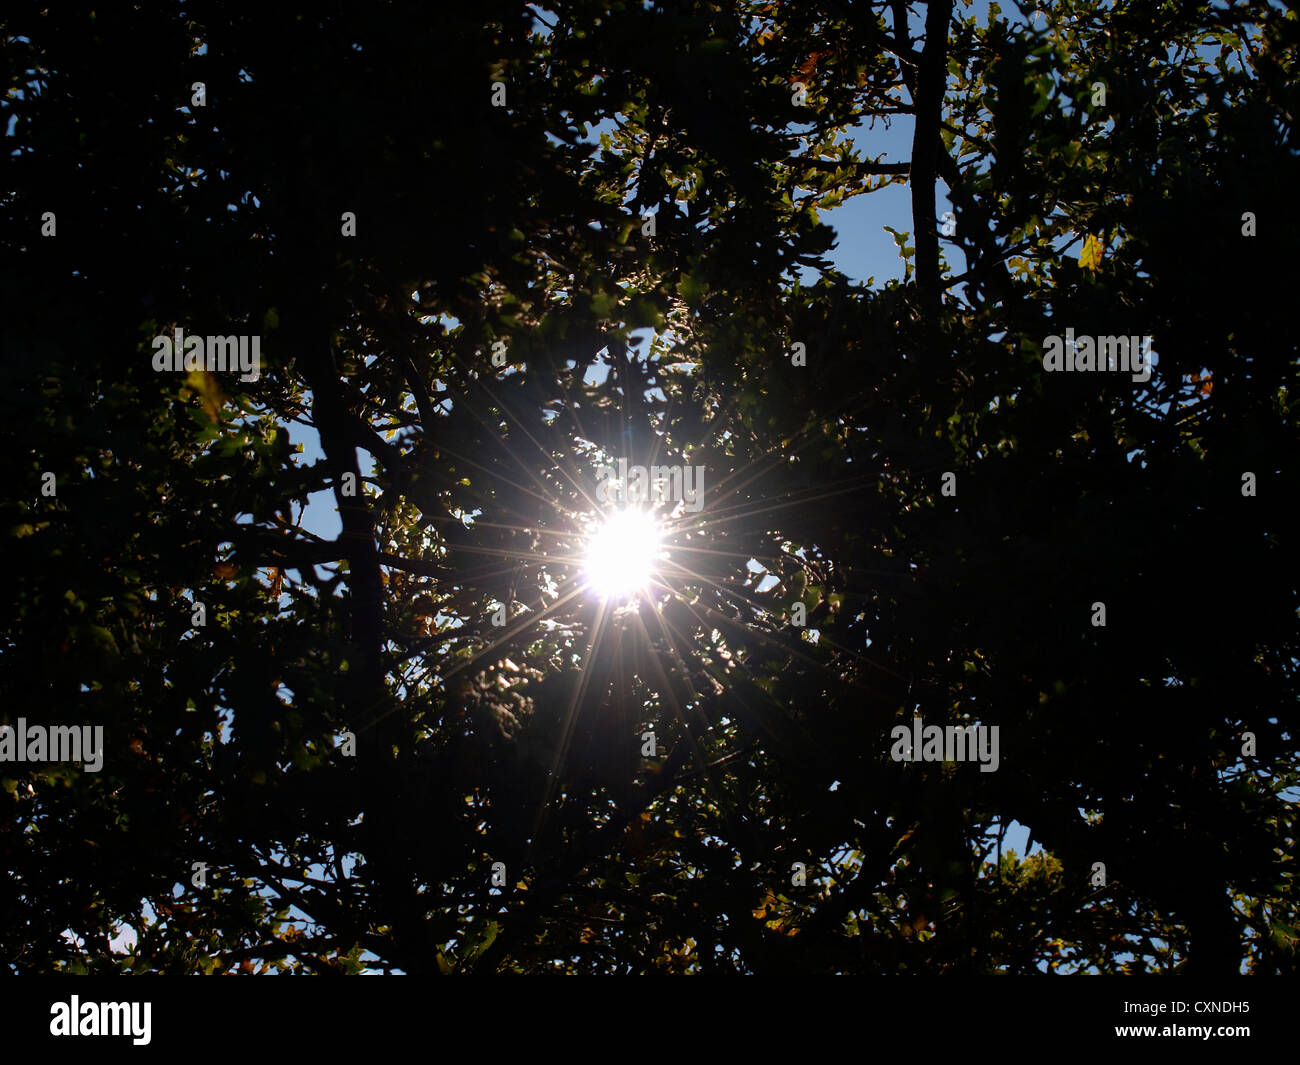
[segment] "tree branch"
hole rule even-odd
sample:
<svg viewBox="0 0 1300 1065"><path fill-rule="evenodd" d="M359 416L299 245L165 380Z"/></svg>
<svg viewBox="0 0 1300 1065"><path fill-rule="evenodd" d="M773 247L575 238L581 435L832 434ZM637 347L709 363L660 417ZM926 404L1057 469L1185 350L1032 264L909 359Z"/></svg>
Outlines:
<svg viewBox="0 0 1300 1065"><path fill-rule="evenodd" d="M938 232L936 214L935 188L941 142L939 134L947 69L948 27L952 9L952 0L930 0L926 15L926 36L916 80L915 98L916 116L912 152L911 184L916 263L916 279L922 308L930 324L937 320L941 299Z"/></svg>

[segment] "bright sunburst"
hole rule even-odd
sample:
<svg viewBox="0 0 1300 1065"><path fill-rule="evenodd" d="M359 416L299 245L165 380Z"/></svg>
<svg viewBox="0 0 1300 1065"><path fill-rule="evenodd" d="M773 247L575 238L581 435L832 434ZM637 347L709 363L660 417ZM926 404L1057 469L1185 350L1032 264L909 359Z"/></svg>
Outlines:
<svg viewBox="0 0 1300 1065"><path fill-rule="evenodd" d="M592 535L586 557L585 569L588 586L605 599L630 597L645 590L651 581L660 552L660 530L652 512L632 508L613 511Z"/></svg>

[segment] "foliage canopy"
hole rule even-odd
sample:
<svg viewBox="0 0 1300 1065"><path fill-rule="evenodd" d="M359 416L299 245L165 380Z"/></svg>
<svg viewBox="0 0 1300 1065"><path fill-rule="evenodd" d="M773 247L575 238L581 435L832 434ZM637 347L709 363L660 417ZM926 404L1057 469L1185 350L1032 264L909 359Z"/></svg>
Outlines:
<svg viewBox="0 0 1300 1065"><path fill-rule="evenodd" d="M16 971L797 972L1295 970L1296 609L1294 280L1298 21L1274 5L1065 1L1029 20L944 2L696 3L363 4L345 16L205 0L84 10L17 3L3 18L6 142L0 422L4 537L0 720L104 725L105 767L0 764L0 955ZM705 507L672 517L658 594L617 610L580 587L598 464L616 457L705 469ZM834 206L903 181L913 197L905 280L860 284L831 266ZM917 713L928 723L998 723L1001 767L891 761L889 730ZM261 377L154 372L150 341L180 325L189 334L259 334ZM1155 336L1155 375L1044 373L1043 337L1076 332ZM916 129L906 163L873 157L871 124L888 118ZM1047 849L1026 859L999 845L1014 820ZM311 496L342 524L332 539L301 524ZM941 234L934 191L948 188L957 231ZM293 424L319 434L318 458L290 443ZM123 921L139 936L129 953L109 946Z"/></svg>

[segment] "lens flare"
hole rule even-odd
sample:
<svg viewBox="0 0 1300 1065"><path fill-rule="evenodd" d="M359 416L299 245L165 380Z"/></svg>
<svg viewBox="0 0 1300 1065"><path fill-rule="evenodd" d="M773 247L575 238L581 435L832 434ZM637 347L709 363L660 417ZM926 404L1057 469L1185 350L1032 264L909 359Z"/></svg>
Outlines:
<svg viewBox="0 0 1300 1065"><path fill-rule="evenodd" d="M585 568L588 585L603 598L623 598L633 596L647 588L651 580L660 551L660 537L658 525L650 513L630 508L612 513L592 536L587 553Z"/></svg>

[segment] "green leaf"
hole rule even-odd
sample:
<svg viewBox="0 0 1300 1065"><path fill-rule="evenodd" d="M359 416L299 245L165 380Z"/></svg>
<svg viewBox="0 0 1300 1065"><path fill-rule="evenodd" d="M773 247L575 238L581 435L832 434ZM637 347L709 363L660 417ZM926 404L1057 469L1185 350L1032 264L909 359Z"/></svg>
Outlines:
<svg viewBox="0 0 1300 1065"><path fill-rule="evenodd" d="M706 285L690 274L684 274L678 284L677 292L688 305L696 305L703 301L707 291Z"/></svg>

